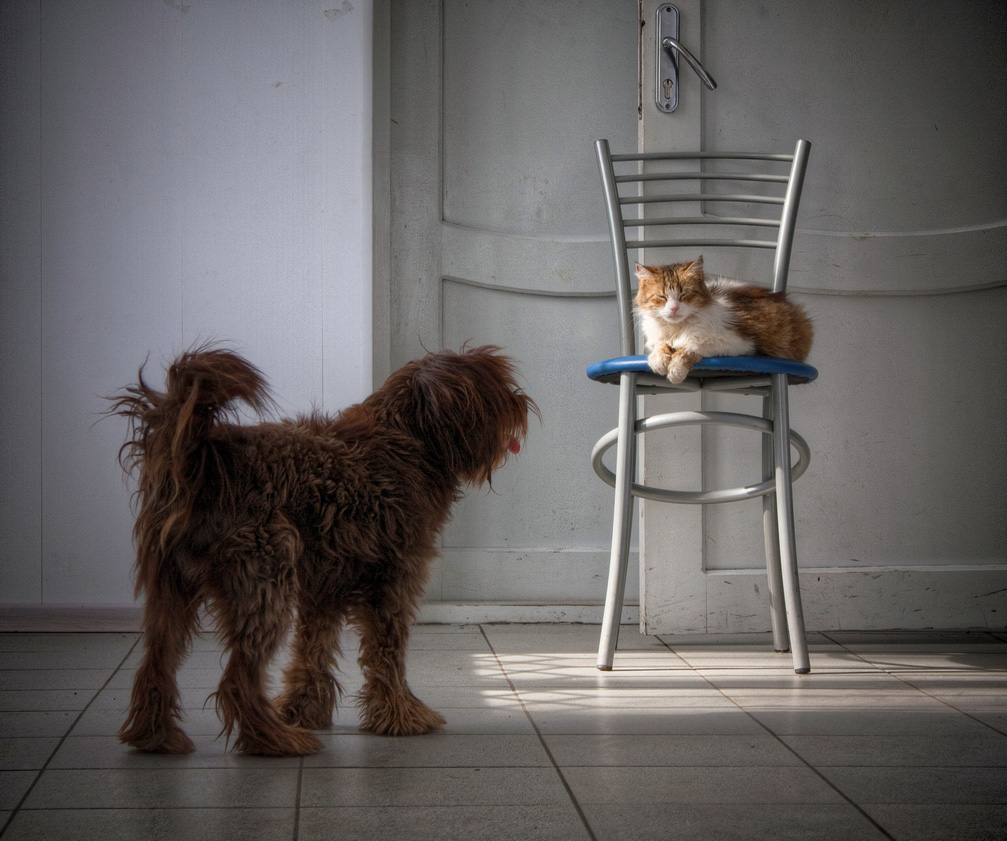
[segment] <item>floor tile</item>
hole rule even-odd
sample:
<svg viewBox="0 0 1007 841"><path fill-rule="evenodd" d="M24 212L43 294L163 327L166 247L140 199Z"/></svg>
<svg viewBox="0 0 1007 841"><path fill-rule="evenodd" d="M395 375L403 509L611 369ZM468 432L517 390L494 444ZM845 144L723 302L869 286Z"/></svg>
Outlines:
<svg viewBox="0 0 1007 841"><path fill-rule="evenodd" d="M443 841L447 839L464 839L468 841L587 841L590 837L572 805L543 805L517 809L509 806L407 807L347 808L302 808L299 829L299 841L327 841L334 837L334 828L338 828L340 836L358 841L387 841L391 839L408 839L412 841Z"/></svg>
<svg viewBox="0 0 1007 841"><path fill-rule="evenodd" d="M783 741L808 763L817 766L907 766L926 767L930 766L953 767L960 766L1001 767L1007 776L1007 737L991 732L987 734L967 736L959 734L951 736L925 735L800 735L782 736Z"/></svg>
<svg viewBox="0 0 1007 841"><path fill-rule="evenodd" d="M1002 714L1007 713L1007 692L1001 691L994 694L980 694L972 692L960 693L949 691L930 692L928 689L928 694L950 707L968 714L998 713Z"/></svg>
<svg viewBox="0 0 1007 841"><path fill-rule="evenodd" d="M297 768L300 760L296 757L265 757L241 755L229 750L225 739L189 733L197 749L189 754L172 756L138 751L123 744L114 736L71 736L65 739L49 764L52 769L115 769L224 768L246 767L259 769L276 768Z"/></svg>
<svg viewBox="0 0 1007 841"><path fill-rule="evenodd" d="M1004 734L1007 735L1007 710L994 710L977 708L973 705L968 709L963 711L968 713L971 717Z"/></svg>
<svg viewBox="0 0 1007 841"><path fill-rule="evenodd" d="M718 648L704 646L674 647L674 652L691 667L704 670L721 669L761 669L793 672L793 660L790 653L776 653L772 649ZM865 661L854 653L834 647L821 650L810 649L811 673L805 677L811 678L819 671L872 671L878 667Z"/></svg>
<svg viewBox="0 0 1007 841"><path fill-rule="evenodd" d="M805 767L776 766L766 767L586 767L564 768L563 773L575 797L581 804L688 804L837 804L843 802L841 796L815 772Z"/></svg>
<svg viewBox="0 0 1007 841"><path fill-rule="evenodd" d="M907 692L901 689L889 690L840 689L824 691L813 690L805 691L790 691L775 689L724 689L723 693L746 709L757 710L775 709L862 710L867 709L899 711L912 714L949 710L948 706L936 698L917 692Z"/></svg>
<svg viewBox="0 0 1007 841"><path fill-rule="evenodd" d="M678 708L718 708L735 709L736 705L721 693L711 688L672 689L668 688L655 689L631 687L608 686L590 692L577 688L555 687L537 687L519 690L520 699L533 713L545 710L558 711L566 709L622 710L647 708L671 710Z"/></svg>
<svg viewBox="0 0 1007 841"><path fill-rule="evenodd" d="M178 673L186 729L198 749L185 757L138 753L117 741L143 648L136 633L0 634L0 824L12 817L3 839L194 837L287 839L297 837L524 839L781 839L990 839L1004 837L1007 777L1007 633L809 633L813 672L796 677L789 656L774 653L770 634L647 638L626 626L612 672L596 670L597 625L472 625L416 627L407 657L408 680L417 695L448 718L444 732L395 739L360 732L356 695L362 685L355 633L345 633L340 679L346 692L315 756L276 759L242 756L230 751L212 701L227 655L212 632L195 636L190 655ZM289 652L281 651L269 670L270 692L278 692Z"/></svg>
<svg viewBox="0 0 1007 841"><path fill-rule="evenodd" d="M96 690L90 689L63 689L59 690L10 690L0 691L0 711L80 711L95 698Z"/></svg>
<svg viewBox="0 0 1007 841"><path fill-rule="evenodd" d="M117 667L129 651L133 643L126 640L117 641L113 644L85 645L73 648L44 649L40 651L24 650L9 652L0 652L0 670L17 669L81 669L104 668L113 669Z"/></svg>
<svg viewBox="0 0 1007 841"><path fill-rule="evenodd" d="M301 791L301 807L479 806L508 805L521 806L569 803L569 798L556 771L552 767L532 768L457 767L439 768L312 768L304 770Z"/></svg>
<svg viewBox="0 0 1007 841"><path fill-rule="evenodd" d="M698 668L695 672L715 687L736 692L746 690L775 689L805 693L818 691L857 690L880 690L911 693L914 688L893 675L877 670L817 670L809 675L797 675L793 671L728 669L712 670Z"/></svg>
<svg viewBox="0 0 1007 841"><path fill-rule="evenodd" d="M0 653L25 653L40 654L48 652L82 654L100 652L108 652L116 665L140 638L140 634L100 633L2 633L0 637ZM40 663L37 659L29 662L28 668L48 668L50 664L31 666L31 662ZM9 667L0 657L0 667ZM85 665L74 666L71 662L71 667L81 668Z"/></svg>
<svg viewBox="0 0 1007 841"><path fill-rule="evenodd" d="M898 841L1001 841L1007 837L1007 805L867 805L864 810Z"/></svg>
<svg viewBox="0 0 1007 841"><path fill-rule="evenodd" d="M411 634L409 647L411 651L456 650L463 650L483 652L489 652L489 645L486 639L477 626L458 629L448 626L451 630L446 629L441 632L431 632L425 629L421 632Z"/></svg>
<svg viewBox="0 0 1007 841"><path fill-rule="evenodd" d="M913 631L830 631L826 635L829 640L855 650L868 646L882 647L888 650L897 650L907 646L914 649L930 645L1003 645L1004 643L993 634L985 631Z"/></svg>
<svg viewBox="0 0 1007 841"><path fill-rule="evenodd" d="M448 767L540 767L549 765L549 760L536 735L457 735L442 733L434 733L412 737L389 737L370 734L321 735L325 750L304 759L304 769L316 767L410 767L425 768Z"/></svg>
<svg viewBox="0 0 1007 841"><path fill-rule="evenodd" d="M16 770L41 769L59 744L59 739L55 738L26 737L0 738L0 770Z"/></svg>
<svg viewBox="0 0 1007 841"><path fill-rule="evenodd" d="M766 709L749 707L750 714L775 734L846 735L851 736L891 735L980 736L987 734L987 727L980 722L940 704L930 704L925 708L867 709L863 708L817 709Z"/></svg>
<svg viewBox="0 0 1007 841"><path fill-rule="evenodd" d="M60 736L66 733L73 724L79 714L77 711L22 710L24 711L0 711L0 737L29 737Z"/></svg>
<svg viewBox="0 0 1007 841"><path fill-rule="evenodd" d="M764 728L753 718L732 704L719 707L642 708L634 707L564 709L556 711L534 707L531 714L540 732L544 734L555 734L678 735L748 735L765 733Z"/></svg>
<svg viewBox="0 0 1007 841"><path fill-rule="evenodd" d="M751 735L549 735L544 738L558 766L611 766L634 767L677 766L776 766L799 765L800 761L778 740L765 732Z"/></svg>
<svg viewBox="0 0 1007 841"><path fill-rule="evenodd" d="M764 650L773 651L773 636L771 632L751 633L687 634L661 634L657 637L666 645L674 649L680 647L718 649L730 648L751 651ZM816 650L841 647L838 643L832 641L828 636L809 630L805 636L810 649ZM776 656L788 657L790 653L776 653ZM623 641L620 636L620 646Z"/></svg>
<svg viewBox="0 0 1007 841"><path fill-rule="evenodd" d="M122 704L107 706L99 706L93 705L87 709L73 727L72 736L115 736L126 719L126 705L129 696L122 695ZM221 732L222 725L211 702L206 708L185 708L181 726L189 736L194 738L199 735L215 736Z"/></svg>
<svg viewBox="0 0 1007 841"><path fill-rule="evenodd" d="M110 671L106 669L27 669L25 670L8 670L0 672L0 689L25 691L46 690L85 689L99 690L109 678Z"/></svg>
<svg viewBox="0 0 1007 841"><path fill-rule="evenodd" d="M532 723L525 711L516 705L509 706L469 708L461 707L443 708L443 713L447 721L444 732L449 735L533 735L535 731Z"/></svg>
<svg viewBox="0 0 1007 841"><path fill-rule="evenodd" d="M803 805L772 804L732 805L697 805L676 803L672 804L601 805L591 804L585 807L585 812L598 841L764 841L881 841L887 836L854 807L847 805L816 805L813 809Z"/></svg>
<svg viewBox="0 0 1007 841"><path fill-rule="evenodd" d="M50 841L60 838L76 841L136 841L140 839L224 839L236 841L288 841L293 835L296 811L292 808L263 809L259 808L186 808L174 809L152 808L127 808L121 809L21 810L3 836L4 841Z"/></svg>
<svg viewBox="0 0 1007 841"><path fill-rule="evenodd" d="M34 770L1 770L0 775L0 810L10 810L16 807L38 776L38 772Z"/></svg>
<svg viewBox="0 0 1007 841"><path fill-rule="evenodd" d="M994 805L1007 803L1007 772L1004 768L946 767L823 767L817 769L850 799L861 804L916 804L920 805L953 804Z"/></svg>
<svg viewBox="0 0 1007 841"><path fill-rule="evenodd" d="M959 646L936 646L904 647L901 651L882 646L856 650L853 655L878 668L894 672L910 671L939 672L942 676L959 675L994 670L1007 671L1007 645L997 646L982 645L965 647Z"/></svg>
<svg viewBox="0 0 1007 841"><path fill-rule="evenodd" d="M50 769L45 772L26 800L25 809L160 808L214 808L222 805L232 808L292 807L296 804L297 768L279 768L266 760L260 768L205 769L188 767L170 767L179 757L161 757L161 765L156 768L81 770Z"/></svg>

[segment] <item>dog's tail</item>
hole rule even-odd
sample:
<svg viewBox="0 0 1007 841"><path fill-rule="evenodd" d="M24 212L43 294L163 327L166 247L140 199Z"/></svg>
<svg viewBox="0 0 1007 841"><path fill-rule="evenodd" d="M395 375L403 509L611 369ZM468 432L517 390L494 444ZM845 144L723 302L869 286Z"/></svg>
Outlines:
<svg viewBox="0 0 1007 841"><path fill-rule="evenodd" d="M124 416L130 420L130 432L118 455L123 470L138 480L133 502L138 510L133 533L137 551L136 595L151 588L163 571L164 561L187 530L196 501L211 471L219 480L218 494L226 495L226 474L219 462L219 452L208 444L214 427L234 416L239 402L243 402L262 416L273 406L264 377L259 370L232 351L203 345L181 354L168 369L165 393L153 389L143 378L145 364L139 369L138 382L113 398L110 413Z"/></svg>

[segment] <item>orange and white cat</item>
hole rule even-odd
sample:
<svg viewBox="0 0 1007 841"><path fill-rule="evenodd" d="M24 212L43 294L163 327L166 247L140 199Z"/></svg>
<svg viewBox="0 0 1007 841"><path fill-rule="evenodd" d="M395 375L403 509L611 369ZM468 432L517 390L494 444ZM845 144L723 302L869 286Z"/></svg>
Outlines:
<svg viewBox="0 0 1007 841"><path fill-rule="evenodd" d="M804 361L810 350L813 332L810 320L800 306L789 301L783 293L774 293L761 287L718 278L705 278L702 256L693 261L665 266L636 266L639 287L635 298L636 310L648 353L648 363L652 370L675 384L682 382L699 359L711 356L761 355Z"/></svg>

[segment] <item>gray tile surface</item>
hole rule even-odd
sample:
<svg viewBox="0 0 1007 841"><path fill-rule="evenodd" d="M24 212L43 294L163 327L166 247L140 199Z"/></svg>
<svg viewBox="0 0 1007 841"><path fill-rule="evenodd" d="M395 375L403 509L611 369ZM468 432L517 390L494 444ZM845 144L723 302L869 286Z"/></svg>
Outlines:
<svg viewBox="0 0 1007 841"><path fill-rule="evenodd" d="M179 676L186 727L198 750L184 757L142 754L116 740L143 645L137 633L0 633L0 833L3 839L298 839L586 839L827 839L925 841L950 838L974 841L1007 837L1007 635L978 632L810 634L813 673L795 677L788 657L773 653L768 635L644 638L627 626L612 673L594 669L598 627L582 625L419 626L409 649L408 676L417 695L449 720L444 732L404 740L361 733L354 696L361 684L353 635L346 634L339 680L347 692L316 756L273 759L235 755L223 738L210 696L226 659L212 634L198 638ZM276 686L283 657L270 673Z"/></svg>

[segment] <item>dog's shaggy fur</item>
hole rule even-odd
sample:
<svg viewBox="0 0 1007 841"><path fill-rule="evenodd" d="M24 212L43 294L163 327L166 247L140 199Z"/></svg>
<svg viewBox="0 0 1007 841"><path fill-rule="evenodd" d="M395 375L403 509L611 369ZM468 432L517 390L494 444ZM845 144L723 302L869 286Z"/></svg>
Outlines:
<svg viewBox="0 0 1007 841"><path fill-rule="evenodd" d="M481 485L518 448L536 404L516 386L513 364L491 347L431 354L393 373L378 392L333 417L319 415L251 426L233 422L238 401L262 413L272 404L261 372L229 350L205 346L182 354L168 369L166 392L155 391L142 378L115 398L111 412L129 417L132 433L119 454L124 469L137 477L136 590L146 596L143 622L145 653L135 678L128 716L118 736L124 743L149 752L186 753L194 746L179 725L181 711L175 673L188 651L201 606L208 607L229 653L215 699L228 738L236 728L235 750L251 754L296 755L316 752L322 745L311 730L329 726L340 688L333 675L342 624L351 623L359 632L364 683L359 698L363 729L379 734L414 735L441 728L445 719L412 695L404 676L407 643L440 533L464 484ZM294 621L295 627L282 695L273 702L265 695L265 671Z"/></svg>

